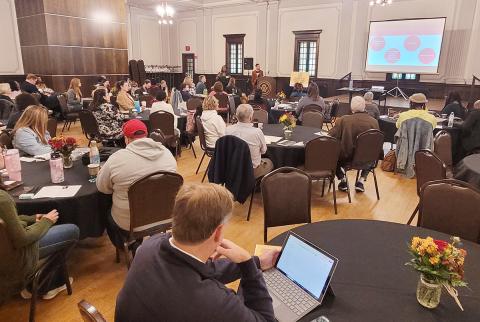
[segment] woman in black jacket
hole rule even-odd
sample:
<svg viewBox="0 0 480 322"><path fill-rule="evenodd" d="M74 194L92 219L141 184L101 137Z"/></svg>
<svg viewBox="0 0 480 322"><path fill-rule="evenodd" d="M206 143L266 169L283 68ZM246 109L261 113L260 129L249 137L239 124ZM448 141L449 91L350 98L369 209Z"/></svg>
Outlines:
<svg viewBox="0 0 480 322"><path fill-rule="evenodd" d="M462 125L462 146L467 155L474 153L476 150L480 152L480 100L475 102L474 107L469 113Z"/></svg>
<svg viewBox="0 0 480 322"><path fill-rule="evenodd" d="M453 112L455 116L464 120L466 116L466 110L464 106L463 108L461 97L459 93L455 91L454 91L449 94L449 95L446 101L446 104L444 108L441 113L442 114L447 114L448 117L452 112Z"/></svg>

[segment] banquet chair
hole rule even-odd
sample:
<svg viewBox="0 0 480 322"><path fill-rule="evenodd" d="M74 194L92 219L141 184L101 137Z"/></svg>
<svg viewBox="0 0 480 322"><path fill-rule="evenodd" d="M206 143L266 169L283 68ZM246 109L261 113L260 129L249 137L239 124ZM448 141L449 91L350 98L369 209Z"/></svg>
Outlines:
<svg viewBox="0 0 480 322"><path fill-rule="evenodd" d="M418 150L415 154L415 168L417 184L417 195L420 196L421 187L427 182L432 181L446 179L446 166L435 153L429 150L423 149L425 150ZM420 203L419 203L412 214L407 223L408 226L412 222L420 207Z"/></svg>
<svg viewBox="0 0 480 322"><path fill-rule="evenodd" d="M46 282L49 281L58 270L62 270L67 288L67 292L70 296L72 293L72 289L69 278L66 262L66 258L68 254L75 245L76 241L70 241L65 243L65 247L55 252L49 256L38 261L35 271L28 283L31 283L31 293L29 319L30 322L35 321L36 304L39 291ZM14 248L9 237L5 222L0 219L0 258L4 261L12 261L16 260L16 255L13 250Z"/></svg>
<svg viewBox="0 0 480 322"><path fill-rule="evenodd" d="M268 124L268 112L262 109L254 109L253 115L252 120L253 118L253 122L263 123L264 124Z"/></svg>
<svg viewBox="0 0 480 322"><path fill-rule="evenodd" d="M209 148L207 147L204 129L203 124L200 117L196 117L196 124L201 148L204 152L197 168L196 173L197 175L203 162L205 156L212 157L214 153L215 149ZM208 171L209 164L206 169L204 175L202 179L202 182L204 182L206 175Z"/></svg>
<svg viewBox="0 0 480 322"><path fill-rule="evenodd" d="M0 134L0 147L9 149L13 149L13 139L9 131L5 130L2 130Z"/></svg>
<svg viewBox="0 0 480 322"><path fill-rule="evenodd" d="M203 104L201 99L197 97L192 97L187 102L187 115L186 136L189 146L192 150L193 155L194 153L194 158L196 158L196 152L194 148L193 142L198 132L195 122L195 114L198 110L202 110L202 104Z"/></svg>
<svg viewBox="0 0 480 322"><path fill-rule="evenodd" d="M57 120L54 118L48 118L47 125L47 130L52 138L55 137L56 137L57 131Z"/></svg>
<svg viewBox="0 0 480 322"><path fill-rule="evenodd" d="M267 233L268 227L273 227L296 224L311 223L311 190L312 180L307 173L298 169L289 167L282 167L267 174L261 181L261 191L264 208L264 243L267 243Z"/></svg>
<svg viewBox="0 0 480 322"><path fill-rule="evenodd" d="M320 129L320 130L323 128L323 124L324 118L322 113L318 111L313 111L313 110L303 114L302 126L314 127Z"/></svg>
<svg viewBox="0 0 480 322"><path fill-rule="evenodd" d="M151 236L157 233L164 232L171 227L172 219L172 213L177 193L183 184L183 180L182 176L176 173L165 171L158 171L142 177L133 182L128 189L128 197L130 212L130 228L128 236L124 241L124 249L127 267L130 268L131 261L129 249L133 244L147 236Z"/></svg>
<svg viewBox="0 0 480 322"><path fill-rule="evenodd" d="M67 128L68 132L72 123L75 124L77 119L79 118L79 113L77 112L70 112L68 108L66 94L62 94L57 96L60 105L62 117L64 118L64 124L62 130L62 134Z"/></svg>
<svg viewBox="0 0 480 322"><path fill-rule="evenodd" d="M443 161L446 167L447 171L447 178L453 178L453 173L452 144L452 139L450 134L447 131L443 130L437 133L434 138L434 151L437 156Z"/></svg>
<svg viewBox="0 0 480 322"><path fill-rule="evenodd" d="M418 223L417 226L438 231L477 243L480 243L480 190L465 182L453 179L446 179L427 182L421 187L420 194L420 202Z"/></svg>
<svg viewBox="0 0 480 322"><path fill-rule="evenodd" d="M325 115L324 119L324 123L327 129L328 130L334 126L337 116L338 115L339 103L338 99L337 99L332 102L330 110L330 115Z"/></svg>
<svg viewBox="0 0 480 322"><path fill-rule="evenodd" d="M149 131L153 131L157 129L161 130L165 136L166 141L166 146L175 150L174 155L176 159L179 152L180 142L180 138L175 134L174 125L174 115L168 112L164 111L158 111L149 115L150 127Z"/></svg>
<svg viewBox="0 0 480 322"><path fill-rule="evenodd" d="M383 151L384 135L380 130L375 129L371 129L359 134L356 139L354 144L355 148L353 155L352 161L351 161L344 165L345 177L347 184L347 191L349 202L351 204L351 196L347 173L352 170L357 170L356 181L358 181L361 170L367 170L373 174L377 199L380 200L378 185L375 170L377 166L380 155Z"/></svg>
<svg viewBox="0 0 480 322"><path fill-rule="evenodd" d="M100 312L92 305L86 301L85 300L81 300L77 305L81 316L84 322L106 322L106 320Z"/></svg>
<svg viewBox="0 0 480 322"><path fill-rule="evenodd" d="M81 126L86 138L89 140L88 146L90 146L91 142L91 141L96 140L101 138L99 127L95 117L91 111L87 110L81 110L79 113L80 122Z"/></svg>
<svg viewBox="0 0 480 322"><path fill-rule="evenodd" d="M219 103L219 107L217 110L218 114L219 114L226 117L226 123L228 123L230 119L230 115L229 100L228 95L223 93L217 93L213 96L218 99Z"/></svg>
<svg viewBox="0 0 480 322"><path fill-rule="evenodd" d="M307 173L314 180L323 180L322 191L322 197L324 196L325 184L325 180L329 180L329 187L333 184L333 190L334 210L336 215L337 213L336 193L335 186L335 173L341 149L340 142L335 138L327 136L323 136L307 142L305 149L305 164L301 169Z"/></svg>
<svg viewBox="0 0 480 322"><path fill-rule="evenodd" d="M305 106L303 109L303 113L312 112L317 112L322 113L322 109L319 105L313 104L312 104Z"/></svg>
<svg viewBox="0 0 480 322"><path fill-rule="evenodd" d="M0 99L0 120L8 120L9 117L12 112L13 112L15 108L15 104L5 99Z"/></svg>

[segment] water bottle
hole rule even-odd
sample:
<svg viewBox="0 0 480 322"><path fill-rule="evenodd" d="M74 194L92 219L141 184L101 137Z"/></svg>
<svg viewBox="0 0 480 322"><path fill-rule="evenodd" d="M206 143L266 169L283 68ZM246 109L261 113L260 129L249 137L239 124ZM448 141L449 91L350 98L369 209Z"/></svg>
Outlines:
<svg viewBox="0 0 480 322"><path fill-rule="evenodd" d="M353 79L350 79L349 82L349 89L353 89Z"/></svg>
<svg viewBox="0 0 480 322"><path fill-rule="evenodd" d="M100 157L99 152L96 141L93 141L92 140L89 154L90 164L100 164Z"/></svg>
<svg viewBox="0 0 480 322"><path fill-rule="evenodd" d="M50 167L50 171L51 179L52 183L59 183L64 182L64 177L63 160L58 153L52 153L51 156L49 163Z"/></svg>
<svg viewBox="0 0 480 322"><path fill-rule="evenodd" d="M451 112L448 118L448 127L451 128L453 127L454 120L454 116L455 117L453 112Z"/></svg>
<svg viewBox="0 0 480 322"><path fill-rule="evenodd" d="M20 181L22 180L21 169L21 164L20 160L19 151L18 149L8 149L4 155L5 167L9 176L10 180L16 181Z"/></svg>

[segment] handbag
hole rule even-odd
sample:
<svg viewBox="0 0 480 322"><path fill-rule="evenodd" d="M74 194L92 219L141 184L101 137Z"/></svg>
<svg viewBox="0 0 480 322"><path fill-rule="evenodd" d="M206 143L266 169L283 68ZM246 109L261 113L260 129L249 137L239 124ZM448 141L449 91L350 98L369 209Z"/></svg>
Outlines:
<svg viewBox="0 0 480 322"><path fill-rule="evenodd" d="M385 156L383 160L381 165L381 169L386 172L394 172L396 164L396 157L395 150L390 150Z"/></svg>

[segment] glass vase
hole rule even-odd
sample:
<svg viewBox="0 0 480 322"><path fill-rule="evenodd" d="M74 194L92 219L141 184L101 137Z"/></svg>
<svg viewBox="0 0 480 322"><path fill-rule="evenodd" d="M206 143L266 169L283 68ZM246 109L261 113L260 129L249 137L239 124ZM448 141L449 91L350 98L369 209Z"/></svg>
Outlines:
<svg viewBox="0 0 480 322"><path fill-rule="evenodd" d="M284 137L286 140L290 140L292 136L292 130L288 128L285 128L284 131Z"/></svg>
<svg viewBox="0 0 480 322"><path fill-rule="evenodd" d="M436 308L439 305L441 296L442 289L442 285L436 282L429 280L422 274L417 285L416 296L419 303L423 306L430 309Z"/></svg>
<svg viewBox="0 0 480 322"><path fill-rule="evenodd" d="M71 154L67 155L62 155L63 163L63 167L66 169L72 168L73 166L73 162Z"/></svg>

